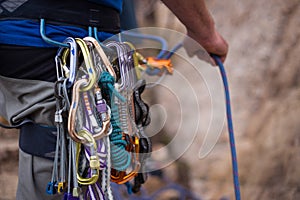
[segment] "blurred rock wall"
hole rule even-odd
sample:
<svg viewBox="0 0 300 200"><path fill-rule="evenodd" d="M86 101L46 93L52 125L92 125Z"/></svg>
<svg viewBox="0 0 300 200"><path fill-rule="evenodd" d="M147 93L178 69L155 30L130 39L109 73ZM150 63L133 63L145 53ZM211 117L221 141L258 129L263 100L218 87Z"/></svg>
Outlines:
<svg viewBox="0 0 300 200"><path fill-rule="evenodd" d="M217 28L228 41L230 48L226 65L231 91L234 121L239 159L242 194L243 199L300 199L300 140L300 86L300 4L300 0L288 0L284 1L276 0L229 0L225 1L209 0L207 4L215 20ZM196 161L193 154L184 156L191 167L192 188L200 194L205 194L207 199L218 199L223 195L232 197L233 192L228 144L228 138L221 138L219 143L208 157L203 160ZM156 26L169 28L184 32L184 28L174 16L161 2L153 0L138 4L138 18L141 26ZM191 121L196 116L191 113L190 117ZM201 140L196 140L196 144L201 145ZM159 98L163 98L160 93Z"/></svg>

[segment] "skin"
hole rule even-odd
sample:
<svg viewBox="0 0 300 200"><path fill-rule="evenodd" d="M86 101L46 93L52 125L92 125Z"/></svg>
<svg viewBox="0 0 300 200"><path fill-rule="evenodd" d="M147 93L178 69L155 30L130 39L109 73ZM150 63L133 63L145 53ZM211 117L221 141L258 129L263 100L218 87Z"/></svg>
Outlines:
<svg viewBox="0 0 300 200"><path fill-rule="evenodd" d="M193 39L201 45L208 53L213 54L220 56L223 63L226 58L228 51L228 44L218 31L216 30L214 21L205 4L205 0L161 0L177 17L185 26L187 30L187 35ZM189 53L196 55L197 51Z"/></svg>

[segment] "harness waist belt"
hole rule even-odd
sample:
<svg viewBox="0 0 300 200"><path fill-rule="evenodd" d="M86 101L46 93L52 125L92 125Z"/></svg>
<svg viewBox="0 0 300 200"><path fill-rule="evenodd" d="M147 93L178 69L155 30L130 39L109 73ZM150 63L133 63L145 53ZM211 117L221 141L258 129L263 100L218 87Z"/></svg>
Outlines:
<svg viewBox="0 0 300 200"><path fill-rule="evenodd" d="M21 150L29 154L36 156L41 157L52 160L54 159L56 144L56 128L44 127L37 124L32 123L28 123L21 126L19 140L19 146Z"/></svg>
<svg viewBox="0 0 300 200"><path fill-rule="evenodd" d="M90 26L97 27L99 31L114 33L120 32L120 15L118 11L112 8L85 0L77 0L79 1L67 0L62 1L56 0L30 0L25 3L14 10L8 8L3 10L0 14L0 18L3 19L19 18L22 19L39 19L44 18L46 22L67 24L71 25L75 25L79 26L86 27Z"/></svg>

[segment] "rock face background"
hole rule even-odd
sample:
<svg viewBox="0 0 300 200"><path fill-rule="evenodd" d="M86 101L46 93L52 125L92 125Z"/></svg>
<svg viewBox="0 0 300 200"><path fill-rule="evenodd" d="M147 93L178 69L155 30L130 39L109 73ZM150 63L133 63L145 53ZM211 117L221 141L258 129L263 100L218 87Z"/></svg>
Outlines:
<svg viewBox="0 0 300 200"><path fill-rule="evenodd" d="M209 0L207 4L215 20L218 29L228 41L230 48L226 65L231 91L240 175L242 197L247 200L270 199L300 199L300 136L300 86L300 4L299 0L288 0L284 1L276 0L231 0L225 1ZM184 184L204 199L219 199L224 196L233 199L233 191L231 173L230 155L226 127L224 127L222 134L215 147L208 156L202 159L197 157L203 138L201 126L203 121L207 122L205 117L200 123L199 134L175 166L178 174L172 165L165 168L165 173L173 180ZM0 150L0 199L14 199L17 176L17 134L1 129ZM155 26L168 28L184 32L184 28L160 1L136 1L138 21L141 26ZM163 96L159 88L150 95L159 95L160 103L165 106L168 116L172 116L172 103L167 95ZM167 123L160 133L172 138L172 132L174 128ZM198 113L190 112L184 116L188 121L192 121ZM184 69L184 74L193 74L192 68L182 66L179 59L180 66ZM208 111L204 100L199 105L204 114ZM180 83L167 76L166 80L180 87ZM153 136L154 141L162 142L160 137ZM184 142L184 134L178 134ZM150 97L151 101L155 102L156 97ZM185 170L180 170L183 165ZM150 182L147 187L152 187ZM152 180L152 184L158 183ZM193 76L190 81L193 82Z"/></svg>
<svg viewBox="0 0 300 200"><path fill-rule="evenodd" d="M257 0L252 1L240 0L219 1L215 0L209 0L207 4L215 20L217 29L224 35L230 46L226 67L230 85L233 108L233 113L240 170L240 176L242 195L243 199L300 199L300 176L299 167L300 161L300 125L299 121L300 111L300 60L299 56L300 50L300 2L296 0L279 1ZM218 199L223 195L232 197L232 191L230 169L228 142L227 138L221 137L218 144L207 158L200 161L193 160L194 154L190 153L184 156L191 168L191 187L206 199ZM152 16L152 22L141 17L141 22L147 24L155 22L159 26L174 29L180 31L185 30L182 26L166 8L160 3L155 3L145 12L140 6L140 15ZM194 116L191 114L191 121Z"/></svg>

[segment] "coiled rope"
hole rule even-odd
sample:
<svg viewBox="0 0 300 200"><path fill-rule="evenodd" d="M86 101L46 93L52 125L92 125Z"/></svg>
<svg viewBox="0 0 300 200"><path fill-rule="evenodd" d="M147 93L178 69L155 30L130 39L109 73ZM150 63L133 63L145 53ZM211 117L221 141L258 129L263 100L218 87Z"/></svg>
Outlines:
<svg viewBox="0 0 300 200"><path fill-rule="evenodd" d="M115 83L115 79L107 72L103 72L100 77L99 82L99 86L103 89L106 94L109 94L111 101L111 124L113 129L111 134L110 135L111 150L112 168L113 168L119 171L124 171L130 166L131 160L131 156L125 149L128 144L128 142L127 141L122 139L122 131L120 127L119 116L119 112L118 107L115 103L115 97L122 101L126 101L124 97L117 92L114 86Z"/></svg>

